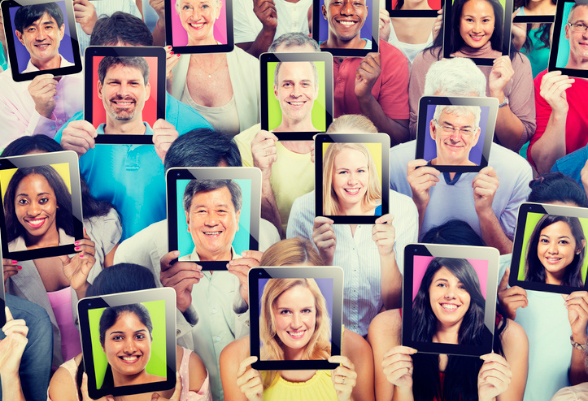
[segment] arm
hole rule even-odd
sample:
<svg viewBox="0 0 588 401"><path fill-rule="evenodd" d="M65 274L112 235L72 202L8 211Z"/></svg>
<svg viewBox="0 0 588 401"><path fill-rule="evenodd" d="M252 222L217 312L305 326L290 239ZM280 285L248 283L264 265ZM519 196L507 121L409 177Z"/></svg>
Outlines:
<svg viewBox="0 0 588 401"><path fill-rule="evenodd" d="M261 53L267 52L269 47L273 41L276 31L278 22L275 4L273 0L253 0L253 11L262 24L262 29L256 37L254 42L238 43L237 45L257 59Z"/></svg>
<svg viewBox="0 0 588 401"><path fill-rule="evenodd" d="M565 91L572 86L575 81L557 71L553 71L544 75L541 81L540 90L540 94L535 93L535 98L537 106L537 114L538 128L533 142L530 147L530 154L538 172L539 173L549 172L556 160L566 155L566 146L565 139L567 115L569 108ZM543 122L549 114L548 120L543 130Z"/></svg>
<svg viewBox="0 0 588 401"><path fill-rule="evenodd" d="M331 357L329 360L336 358L346 358L351 363L348 365L342 361L342 365L333 371L332 377L338 394L341 387L340 382L337 378L340 371L346 376L356 377L356 381L355 385L352 389L350 398L339 397L339 400L346 399L357 401L374 401L374 367L371 346L361 336L348 330L343 331L342 346L342 357ZM350 372L343 369L351 367ZM344 382L347 383L347 377Z"/></svg>
<svg viewBox="0 0 588 401"><path fill-rule="evenodd" d="M576 291L565 297L565 304L568 311L568 317L572 331L572 339L579 344L583 345L587 344L588 338L586 332L588 324L588 292L584 291ZM569 373L570 384L575 385L588 381L588 373L586 370L586 353L582 350L573 348Z"/></svg>
<svg viewBox="0 0 588 401"><path fill-rule="evenodd" d="M260 373L249 366L258 359L249 355L249 335L227 345L220 354L220 372L225 401L263 401L263 387Z"/></svg>
<svg viewBox="0 0 588 401"><path fill-rule="evenodd" d="M407 180L411 188L413 200L417 208L419 216L419 231L423 223L426 210L429 200L429 189L436 184L440 180L437 176L441 174L436 168L427 166L427 161L420 159L409 161L407 168Z"/></svg>
<svg viewBox="0 0 588 401"><path fill-rule="evenodd" d="M509 319L506 327L501 336L501 340L506 361L510 364L512 375L511 381L506 391L498 396L498 401L511 401L522 400L526 384L528 369L528 362L529 346L527 337L523 328L517 323Z"/></svg>
<svg viewBox="0 0 588 401"><path fill-rule="evenodd" d="M156 12L158 16L158 20L154 29L152 33L153 37L154 46L165 46L166 41L165 32L165 4L164 0L150 0L149 4ZM137 2L138 7L140 3L142 7L142 3Z"/></svg>
<svg viewBox="0 0 588 401"><path fill-rule="evenodd" d="M78 401L78 394L76 384L73 380L71 375L64 367L59 367L51 379L48 391L48 400L58 401ZM76 357L76 362L80 363L77 358L81 359L81 355Z"/></svg>
<svg viewBox="0 0 588 401"><path fill-rule="evenodd" d="M381 272L382 300L386 309L393 309L402 307L402 275L398 268L394 249L395 237L396 239L395 229L392 223L394 216L388 214L377 219L372 231L372 238L377 245L380 256Z"/></svg>
<svg viewBox="0 0 588 401"><path fill-rule="evenodd" d="M190 374L189 388L190 392L199 393L202 389L202 387L208 375L207 371L202 361L198 355L194 352L190 353L189 366L189 376ZM210 393L210 389L208 387L208 393Z"/></svg>
<svg viewBox="0 0 588 401"><path fill-rule="evenodd" d="M1 328L6 336L3 340L0 340L0 370L2 394L2 401L25 401L24 395L22 391L19 373L19 369L23 353L28 341L27 337L28 329L24 320L20 319L14 320L7 306L6 309L6 324Z"/></svg>

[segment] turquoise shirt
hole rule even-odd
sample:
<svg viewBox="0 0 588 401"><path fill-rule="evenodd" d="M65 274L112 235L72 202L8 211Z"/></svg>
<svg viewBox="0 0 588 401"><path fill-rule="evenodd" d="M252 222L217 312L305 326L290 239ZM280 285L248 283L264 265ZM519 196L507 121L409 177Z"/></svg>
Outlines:
<svg viewBox="0 0 588 401"><path fill-rule="evenodd" d="M121 242L150 225L166 218L166 196L165 173L163 163L155 151L154 145L96 145L94 149L90 149L79 159L80 173L88 184L91 193L95 198L110 202L116 209L120 216L123 230ZM166 120L175 126L180 135L198 128L212 128L210 124L195 110L172 97L166 93ZM55 136L57 143L61 141L63 129L72 121L83 119L83 112L77 112L61 129ZM146 135L154 135L150 126L146 124ZM103 134L103 124L97 130L99 135Z"/></svg>
<svg viewBox="0 0 588 401"><path fill-rule="evenodd" d="M537 29L533 29L528 32L528 39L531 43L531 50L527 51L524 47L521 49L521 53L525 54L528 58L531 64L532 68L533 77L535 78L539 73L547 69L548 65L550 49L549 46L545 47L543 42L539 39L541 35L542 28Z"/></svg>

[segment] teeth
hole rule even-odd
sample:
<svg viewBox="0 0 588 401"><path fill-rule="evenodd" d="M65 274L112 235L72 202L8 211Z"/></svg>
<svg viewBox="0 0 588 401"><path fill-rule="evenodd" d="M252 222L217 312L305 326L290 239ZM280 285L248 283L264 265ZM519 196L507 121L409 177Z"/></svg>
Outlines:
<svg viewBox="0 0 588 401"><path fill-rule="evenodd" d="M339 23L343 25L348 27L353 25L356 23L352 21L340 21Z"/></svg>
<svg viewBox="0 0 588 401"><path fill-rule="evenodd" d="M358 188L356 189L345 189L346 192L354 195L358 193L361 190Z"/></svg>
<svg viewBox="0 0 588 401"><path fill-rule="evenodd" d="M305 103L303 102L290 102L291 105L296 106L301 106Z"/></svg>
<svg viewBox="0 0 588 401"><path fill-rule="evenodd" d="M203 234L208 235L219 235L223 232L220 231L216 231L218 232L206 232Z"/></svg>
<svg viewBox="0 0 588 401"><path fill-rule="evenodd" d="M198 24L190 24L192 27L199 28L203 26L204 24L205 23L200 23Z"/></svg>
<svg viewBox="0 0 588 401"><path fill-rule="evenodd" d="M44 220L45 219L41 219L39 220L29 220L29 223L35 225L41 224Z"/></svg>
<svg viewBox="0 0 588 401"><path fill-rule="evenodd" d="M442 306L444 309L453 310L457 309L458 306L457 305L447 304L442 304Z"/></svg>
<svg viewBox="0 0 588 401"><path fill-rule="evenodd" d="M132 356L130 357L122 357L123 360L128 361L134 361L138 359L138 356Z"/></svg>
<svg viewBox="0 0 588 401"><path fill-rule="evenodd" d="M298 332L288 332L291 336L298 339L303 337L305 331L302 331Z"/></svg>

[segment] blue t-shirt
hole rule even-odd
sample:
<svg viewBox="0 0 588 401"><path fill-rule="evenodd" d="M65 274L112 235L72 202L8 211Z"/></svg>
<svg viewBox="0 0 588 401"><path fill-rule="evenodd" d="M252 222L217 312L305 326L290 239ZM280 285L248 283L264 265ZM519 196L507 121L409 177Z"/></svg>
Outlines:
<svg viewBox="0 0 588 401"><path fill-rule="evenodd" d="M588 145L587 145L557 160L551 170L551 172L560 172L576 181L584 191L584 187L581 178L581 171L588 159Z"/></svg>
<svg viewBox="0 0 588 401"><path fill-rule="evenodd" d="M79 159L80 173L88 184L91 193L96 199L108 201L113 204L120 216L123 230L121 242L150 225L166 218L166 191L164 166L153 145L96 145L94 149L90 149ZM174 126L180 135L198 128L212 128L210 124L195 110L166 93L166 120ZM63 130L70 122L83 119L83 112L78 112L56 133L55 140L60 143ZM147 125L146 135L153 135L152 129ZM98 134L103 134L103 125L97 129Z"/></svg>
<svg viewBox="0 0 588 401"><path fill-rule="evenodd" d="M378 205L375 210L375 216L381 216L382 214L382 205Z"/></svg>
<svg viewBox="0 0 588 401"><path fill-rule="evenodd" d="M365 44L364 49L368 50L372 49L372 41L368 39L363 38L361 39L366 41L366 46ZM320 41L319 43L319 47L323 42L325 41Z"/></svg>

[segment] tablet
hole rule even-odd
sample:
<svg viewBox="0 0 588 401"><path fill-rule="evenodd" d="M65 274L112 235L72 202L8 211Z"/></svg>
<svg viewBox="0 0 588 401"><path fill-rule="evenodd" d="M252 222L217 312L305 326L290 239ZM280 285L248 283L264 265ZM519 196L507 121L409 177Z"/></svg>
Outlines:
<svg viewBox="0 0 588 401"><path fill-rule="evenodd" d="M488 165L490 151L493 140L498 109L498 102L497 98L475 97L451 97L425 96L420 99L418 111L417 134L416 159L424 159L432 166L442 172L477 172Z"/></svg>
<svg viewBox="0 0 588 401"><path fill-rule="evenodd" d="M22 261L75 253L74 242L83 239L83 221L79 167L77 154L72 151L57 152L0 158L0 188L2 208L3 213L0 213L0 232L4 258Z"/></svg>
<svg viewBox="0 0 588 401"><path fill-rule="evenodd" d="M588 63L586 59L587 52L585 48L588 26L588 4L579 1L559 0L557 6L553 31L553 35L548 67L548 71L560 71L565 75L575 77L588 78Z"/></svg>
<svg viewBox="0 0 588 401"><path fill-rule="evenodd" d="M513 0L493 0L489 3L497 10L502 10L502 13L495 12L495 27L490 40L492 44L492 49L501 52L499 56L492 58L470 58L478 65L492 66L494 59L503 55L509 56L510 52L513 2ZM451 54L466 45L460 33L460 21L462 8L455 5L455 0L449 0L445 2L443 16L443 58L452 58ZM457 0L460 4L463 0Z"/></svg>
<svg viewBox="0 0 588 401"><path fill-rule="evenodd" d="M586 291L586 275L588 267L588 258L586 258L586 240L588 236L588 208L530 203L523 203L519 208L517 224L515 234L509 280L509 285L532 290L568 294L575 291Z"/></svg>
<svg viewBox="0 0 588 401"><path fill-rule="evenodd" d="M258 370L296 370L317 369L332 370L339 365L326 361L329 357L341 354L343 303L343 269L335 266L307 267L254 267L248 272L250 318L250 346L251 356L257 356L259 360L251 365ZM309 343L315 344L311 350L307 348ZM300 356L307 352L311 357ZM292 322L293 316L298 318Z"/></svg>
<svg viewBox="0 0 588 401"><path fill-rule="evenodd" d="M4 327L6 323L6 317L5 308L6 306L5 297L4 278L3 281L2 285L0 285L0 328ZM0 258L2 258L2 252L0 248Z"/></svg>
<svg viewBox="0 0 588 401"><path fill-rule="evenodd" d="M390 139L387 134L318 134L315 139L315 183L322 183L315 186L315 204L316 216L324 216L333 220L335 224L374 224L378 218L389 213L389 159Z"/></svg>
<svg viewBox="0 0 588 401"><path fill-rule="evenodd" d="M57 77L78 73L83 70L76 30L72 0L49 1L45 0L3 0L1 6L8 54L13 80L19 82L31 80L41 74L52 74Z"/></svg>
<svg viewBox="0 0 588 401"><path fill-rule="evenodd" d="M101 47L89 46L85 52L85 92L84 119L90 122L99 133L95 140L96 144L153 144L152 131L154 123L159 119L165 119L166 52L162 47Z"/></svg>
<svg viewBox="0 0 588 401"><path fill-rule="evenodd" d="M428 0L417 3L417 7L416 8L412 2L401 0L386 0L386 10L388 10L391 18L435 18L438 16L438 12L443 6L444 0Z"/></svg>
<svg viewBox="0 0 588 401"><path fill-rule="evenodd" d="M84 366L88 379L88 394L93 399L98 399L107 395L120 396L174 389L176 382L176 295L172 288L153 289L84 298L78 302L78 311ZM124 383L133 379L144 384L129 385Z"/></svg>
<svg viewBox="0 0 588 401"><path fill-rule="evenodd" d="M211 168L173 168L168 170L166 176L167 190L168 241L169 251L180 250L178 261L193 261L202 266L204 270L227 270L226 265L230 260L239 257L246 250L258 250L261 206L261 171L257 168L233 167L215 167Z"/></svg>
<svg viewBox="0 0 588 401"><path fill-rule="evenodd" d="M343 7L343 2L336 0L318 0L313 7L313 16L312 37L319 43L322 51L330 52L334 56L342 56L364 57L369 53L377 53L379 48L378 44L379 32L379 0L358 0L353 4L354 10L354 16L348 19L349 23L343 24L339 22L347 16L340 16L340 8ZM358 36L361 41L357 48L346 48L328 47L329 30L335 30L339 32L339 37L352 38Z"/></svg>
<svg viewBox="0 0 588 401"><path fill-rule="evenodd" d="M513 18L513 23L553 23L555 19L555 14L544 14L531 15L525 14L524 7L531 2L528 0L514 0L513 11L519 13ZM552 0L554 5L557 3Z"/></svg>
<svg viewBox="0 0 588 401"><path fill-rule="evenodd" d="M489 247L429 244L410 244L405 247L405 261L403 281L402 344L416 349L421 353L479 356L492 352L493 337L496 320L496 295L499 255L498 249ZM459 335L463 339L449 338L439 328L454 326L460 324Z"/></svg>
<svg viewBox="0 0 588 401"><path fill-rule="evenodd" d="M325 132L332 121L333 111L333 59L330 53L311 52L309 53L264 53L260 56L261 70L261 129L271 131L281 140L311 140L317 132Z"/></svg>
<svg viewBox="0 0 588 401"><path fill-rule="evenodd" d="M171 0L165 2L165 9L166 43L172 46L172 51L177 54L198 53L224 53L232 51L234 47L233 22L233 13L232 0Z"/></svg>

